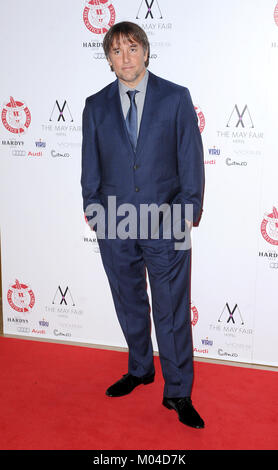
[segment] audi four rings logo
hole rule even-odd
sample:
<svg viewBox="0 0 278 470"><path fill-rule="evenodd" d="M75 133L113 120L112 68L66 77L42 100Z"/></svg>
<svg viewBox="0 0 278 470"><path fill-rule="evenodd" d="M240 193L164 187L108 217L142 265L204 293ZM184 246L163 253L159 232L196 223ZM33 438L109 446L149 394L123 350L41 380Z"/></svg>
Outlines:
<svg viewBox="0 0 278 470"><path fill-rule="evenodd" d="M23 333L28 333L30 332L30 328L22 327L18 327L17 330L18 332Z"/></svg>
<svg viewBox="0 0 278 470"><path fill-rule="evenodd" d="M97 59L105 59L105 54L100 52L95 52L94 54L94 58Z"/></svg>
<svg viewBox="0 0 278 470"><path fill-rule="evenodd" d="M13 149L12 151L12 155L15 156L26 156L26 151L22 150Z"/></svg>

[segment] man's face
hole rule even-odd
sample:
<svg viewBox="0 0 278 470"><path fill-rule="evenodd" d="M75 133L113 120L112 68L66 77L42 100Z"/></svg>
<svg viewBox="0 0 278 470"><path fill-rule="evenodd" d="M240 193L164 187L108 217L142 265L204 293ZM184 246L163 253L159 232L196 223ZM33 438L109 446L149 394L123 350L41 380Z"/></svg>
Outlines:
<svg viewBox="0 0 278 470"><path fill-rule="evenodd" d="M138 84L145 74L145 62L147 59L148 51L144 52L142 45L134 40L128 39L120 35L119 40L114 40L110 49L108 61L110 66L112 66L117 77L125 84L131 88L134 88Z"/></svg>

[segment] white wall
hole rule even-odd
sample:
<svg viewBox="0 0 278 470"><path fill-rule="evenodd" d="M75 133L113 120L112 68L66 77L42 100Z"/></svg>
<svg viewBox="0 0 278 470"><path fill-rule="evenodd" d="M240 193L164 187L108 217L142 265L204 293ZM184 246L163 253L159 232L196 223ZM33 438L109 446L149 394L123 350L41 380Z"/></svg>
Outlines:
<svg viewBox="0 0 278 470"><path fill-rule="evenodd" d="M150 71L189 88L203 128L202 133L206 165L206 188L203 217L199 227L193 229L192 300L193 337L196 356L263 364L278 365L277 336L278 319L276 298L278 269L278 225L270 224L278 208L277 173L277 136L278 8L275 0L198 0L155 1L146 19L147 7L145 0L115 0L102 3L106 22L128 20L136 22L146 30L151 44ZM88 29L83 21L84 1L70 0L51 1L15 0L3 4L0 19L1 47L2 51L0 143L1 161L1 228L4 333L126 347L125 341L117 321L109 288L93 233L86 224L82 211L80 179L81 119L85 98L115 79L104 59L101 43L103 36ZM13 133L5 127L6 110L11 96L18 102L24 103L21 120L23 124L30 112L31 122L24 134ZM22 305L27 311L14 305L18 285L25 294ZM65 122L59 116L56 100L63 111ZM153 326L153 344L157 351L157 345ZM241 124L238 117L244 111ZM37 146L40 140L46 147Z"/></svg>

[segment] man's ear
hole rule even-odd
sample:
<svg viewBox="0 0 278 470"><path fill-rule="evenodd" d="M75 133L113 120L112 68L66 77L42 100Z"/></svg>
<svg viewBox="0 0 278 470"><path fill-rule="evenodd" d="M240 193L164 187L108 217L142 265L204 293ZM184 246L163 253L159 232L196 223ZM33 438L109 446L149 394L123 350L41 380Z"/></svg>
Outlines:
<svg viewBox="0 0 278 470"><path fill-rule="evenodd" d="M110 67L113 72L113 68L112 63L109 57L110 56L107 56L107 60Z"/></svg>

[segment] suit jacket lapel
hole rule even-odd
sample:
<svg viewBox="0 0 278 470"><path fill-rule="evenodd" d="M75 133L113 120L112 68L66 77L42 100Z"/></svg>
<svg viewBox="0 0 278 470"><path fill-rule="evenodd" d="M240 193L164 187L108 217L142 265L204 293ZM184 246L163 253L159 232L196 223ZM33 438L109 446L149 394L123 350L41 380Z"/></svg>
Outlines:
<svg viewBox="0 0 278 470"><path fill-rule="evenodd" d="M120 135L124 142L124 143L131 153L134 159L134 154L127 130L125 120L122 109L121 101L118 86L118 80L116 79L112 84L109 93L109 113L111 118L111 122L113 123L112 131L116 131Z"/></svg>
<svg viewBox="0 0 278 470"><path fill-rule="evenodd" d="M146 92L143 110L140 126L135 157L136 161L138 159L142 151L150 128L153 121L154 121L160 98L159 89L158 82L157 84L156 76L149 71L149 75Z"/></svg>

